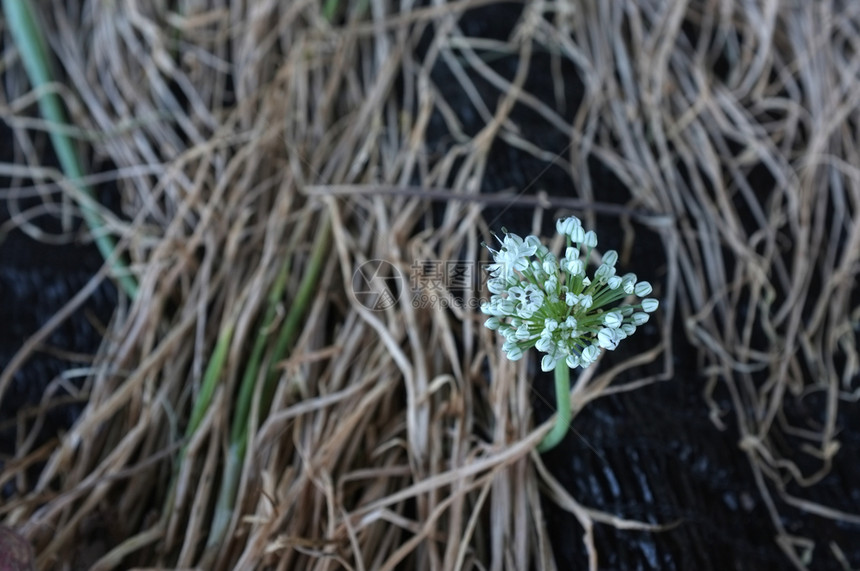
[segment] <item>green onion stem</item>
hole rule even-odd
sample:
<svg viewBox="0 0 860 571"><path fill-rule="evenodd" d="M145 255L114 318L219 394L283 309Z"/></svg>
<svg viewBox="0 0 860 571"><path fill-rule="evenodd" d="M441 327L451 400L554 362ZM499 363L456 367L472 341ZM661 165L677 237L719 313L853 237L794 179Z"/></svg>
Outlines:
<svg viewBox="0 0 860 571"><path fill-rule="evenodd" d="M570 403L570 373L569 368L565 362L561 360L556 365L554 370L556 399L557 403L557 411L556 422L552 429L538 445L537 450L542 453L546 452L558 445L567 434L572 418Z"/></svg>
<svg viewBox="0 0 860 571"><path fill-rule="evenodd" d="M26 0L4 0L3 6L8 28L19 52L27 75L34 90L43 90L38 100L41 115L50 124L49 135L62 170L81 191L81 197L77 198L84 219L103 258L111 261L116 278L127 295L133 299L137 296L138 285L136 279L130 274L126 265L120 258L114 255L115 240L103 230L102 219L92 190L82 182L83 169L71 139L65 133L63 127L67 122L58 94L41 88L53 81L49 70L48 50L42 33L36 22L31 3Z"/></svg>
<svg viewBox="0 0 860 571"><path fill-rule="evenodd" d="M255 342L250 361L243 376L230 436L230 443L208 543L209 548L215 548L222 539L232 517L236 494L248 441L248 424L262 355L285 288L290 266L286 261L269 295L269 305L264 321L264 326ZM268 365L262 390L260 411L263 416L267 415L279 377L276 364L288 355L291 346L299 332L301 321L310 305L313 294L317 292L320 273L328 256L331 237L331 219L327 214L312 246L311 256L303 276L268 360Z"/></svg>

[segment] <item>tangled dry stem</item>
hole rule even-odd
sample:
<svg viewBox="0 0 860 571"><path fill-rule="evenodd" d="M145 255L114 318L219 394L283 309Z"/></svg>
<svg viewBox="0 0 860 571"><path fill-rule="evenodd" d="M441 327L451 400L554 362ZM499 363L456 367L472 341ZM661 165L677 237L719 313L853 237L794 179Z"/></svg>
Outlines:
<svg viewBox="0 0 860 571"><path fill-rule="evenodd" d="M80 421L63 438L39 449L22 433L14 460L5 464L0 481L19 479L21 494L0 505L0 515L35 544L40 569L75 559L102 569L158 565L191 568L367 569L555 568L539 500L540 488L582 522L593 568L598 564L591 533L595 522L628 528L642 525L587 509L557 484L532 451L547 427L532 429L526 369L503 360L475 311L401 304L380 313L367 310L350 295L354 269L365 260L388 260L408 276L412 259L479 259L479 242L489 232L481 207L497 198L480 194L489 148L497 138L566 168L577 194L532 197L536 225L563 203L589 217L609 212L652 228L663 243L662 324L658 345L612 369L582 376L574 389L575 411L602 395L672 376L672 325L681 321L707 383L705 395L726 386L745 449L785 551L802 568L804 543L781 527L780 508L790 504L832 518L859 518L788 493L786 481L813 486L837 455L839 404L858 395L856 278L860 248L860 178L858 150L858 8L827 2L782 7L763 2L528 2L509 41L492 43L465 35L456 22L465 9L488 3L466 0L399 13L382 1L344 6L344 24L323 21L316 2L195 2L170 11L143 2L43 2L40 12L69 85L57 89L97 161L108 162L119 193L122 214L105 213L106 231L116 235L140 283L140 297L118 308L78 395L90 401ZM330 218L334 244L297 341L276 368L280 377L270 411L255 408L233 511L224 538L209 538L230 430L233 399L283 260L293 264L283 311L297 291L315 231ZM7 42L3 117L15 130L22 165L0 165L21 183L6 198L41 192L46 209L73 217L76 187L39 162L39 124L25 115L33 101ZM554 106L523 88L533 54L540 50L577 67L585 94L572 126ZM465 137L430 72L433 65L449 66L487 122L476 137ZM199 429L185 442L182 433L220 333L234 331L220 382ZM523 139L509 115L516 104L531 108L570 141L564 157ZM626 204L604 204L588 165L595 158L629 189ZM806 394L824 394L820 426L798 425L787 403ZM424 143L429 117L442 112L455 140L441 155L430 154ZM498 76L478 55L486 49L520 57L514 78ZM623 370L662 359L663 373L618 387L610 384ZM0 376L0 389L45 337L49 322ZM483 101L469 78L477 74L500 90L498 100ZM11 222L40 238L56 240L31 224L32 211L18 213ZM426 216L434 188L446 201L437 218ZM26 482L25 467L45 461L38 481ZM413 46L422 33L433 39L421 60ZM727 414L713 400L714 423ZM79 305L106 270L68 308ZM555 101L566 98L560 76ZM794 438L788 451L773 441Z"/></svg>

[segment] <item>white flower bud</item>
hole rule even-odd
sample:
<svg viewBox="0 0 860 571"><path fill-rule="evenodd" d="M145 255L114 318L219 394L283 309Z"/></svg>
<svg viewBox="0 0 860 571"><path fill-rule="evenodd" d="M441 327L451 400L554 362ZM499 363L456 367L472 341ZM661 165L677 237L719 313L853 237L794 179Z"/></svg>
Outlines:
<svg viewBox="0 0 860 571"><path fill-rule="evenodd" d="M545 353L549 352L552 348L553 344L551 337L541 336L535 344L535 347L540 351Z"/></svg>
<svg viewBox="0 0 860 571"><path fill-rule="evenodd" d="M621 325L623 317L620 312L613 311L608 313L604 317L603 323L606 327L613 328L617 328Z"/></svg>
<svg viewBox="0 0 860 571"><path fill-rule="evenodd" d="M584 275L585 271L585 267L583 262L579 259L571 260L566 260L566 265L563 261L562 266L571 275L576 276L580 276Z"/></svg>
<svg viewBox="0 0 860 571"><path fill-rule="evenodd" d="M643 310L647 313L651 313L655 311L658 307L659 303L657 299L649 298L645 298L647 299L643 299L641 305Z"/></svg>
<svg viewBox="0 0 860 571"><path fill-rule="evenodd" d="M610 267L614 267L618 259L618 255L616 251L612 250L607 250L603 255L602 259L602 263Z"/></svg>
<svg viewBox="0 0 860 571"><path fill-rule="evenodd" d="M491 330L498 330L501 324L497 317L492 317L487 319L484 324L487 328Z"/></svg>
<svg viewBox="0 0 860 571"><path fill-rule="evenodd" d="M487 281L487 285L490 292L494 294L500 294L506 291L507 287L504 281L496 278L492 278Z"/></svg>
<svg viewBox="0 0 860 571"><path fill-rule="evenodd" d="M515 304L513 300L509 299L504 299L499 301L497 305L498 310L500 313L500 315L504 315L511 316L515 315Z"/></svg>
<svg viewBox="0 0 860 571"><path fill-rule="evenodd" d="M582 354L580 360L583 366L587 366L594 362L599 357L600 351L598 347L593 345L590 345L582 351Z"/></svg>
<svg viewBox="0 0 860 571"><path fill-rule="evenodd" d="M639 297L644 297L648 295L652 292L652 288L649 282L643 281L636 284L634 290L635 294Z"/></svg>
<svg viewBox="0 0 860 571"><path fill-rule="evenodd" d="M557 359L551 355L547 354L548 355L544 355L541 361L541 367L542 371L547 372L555 369L556 365Z"/></svg>
<svg viewBox="0 0 860 571"><path fill-rule="evenodd" d="M632 324L637 327L643 325L648 321L650 316L646 313L641 312L637 312L632 314L631 319Z"/></svg>
<svg viewBox="0 0 860 571"><path fill-rule="evenodd" d="M627 273L622 278L622 283L623 291L628 295L633 294L636 283L636 275L632 273Z"/></svg>
<svg viewBox="0 0 860 571"><path fill-rule="evenodd" d="M569 235L572 230L577 226L579 226L582 224L578 218L572 216L567 218L557 220L556 225L557 232L562 235Z"/></svg>
<svg viewBox="0 0 860 571"><path fill-rule="evenodd" d="M597 237L595 231L589 231L585 233L583 238L582 243L585 247L589 248L593 248L597 246Z"/></svg>
<svg viewBox="0 0 860 571"><path fill-rule="evenodd" d="M598 333L598 342L600 347L610 350L614 350L617 346L622 337L621 338L621 333L618 329L602 328Z"/></svg>
<svg viewBox="0 0 860 571"><path fill-rule="evenodd" d="M528 304L521 304L517 306L516 315L524 319L529 319L535 314L536 310L532 305Z"/></svg>
<svg viewBox="0 0 860 571"><path fill-rule="evenodd" d="M511 361L516 361L522 358L523 352L521 348L516 343L508 341L503 346L503 350Z"/></svg>

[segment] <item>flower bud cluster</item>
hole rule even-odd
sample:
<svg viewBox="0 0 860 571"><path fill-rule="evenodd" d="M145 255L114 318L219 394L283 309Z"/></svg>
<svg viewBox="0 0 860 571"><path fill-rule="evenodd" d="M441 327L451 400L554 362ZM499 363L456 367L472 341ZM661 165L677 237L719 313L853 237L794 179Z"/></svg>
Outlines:
<svg viewBox="0 0 860 571"><path fill-rule="evenodd" d="M481 311L489 317L484 324L490 329L496 330L505 338L503 349L509 359L518 361L532 345L543 353L541 368L550 372L562 359L570 368L590 366L604 349L614 350L620 341L634 333L658 307L658 300L646 297L652 292L651 285L630 273L620 276L616 274L617 251L609 250L603 254L601 263L591 279L586 274L587 261L597 244L596 233L584 230L580 220L572 216L557 221L556 230L566 238L564 257L557 257L535 236L529 235L524 239L506 230L499 251L488 247L493 256L488 283L491 299L481 306ZM631 295L643 298L638 304L621 304L617 303Z"/></svg>

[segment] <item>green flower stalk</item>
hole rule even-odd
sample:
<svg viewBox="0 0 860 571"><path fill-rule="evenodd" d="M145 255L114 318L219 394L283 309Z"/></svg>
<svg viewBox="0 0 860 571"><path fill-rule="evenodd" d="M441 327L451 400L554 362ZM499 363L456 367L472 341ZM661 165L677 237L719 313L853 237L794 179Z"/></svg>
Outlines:
<svg viewBox="0 0 860 571"><path fill-rule="evenodd" d="M622 340L634 333L658 307L658 300L647 297L653 289L647 281L638 282L635 274L616 275L617 252L609 250L603 254L601 263L591 279L586 274L586 264L598 242L594 231L585 231L579 219L572 216L557 221L556 229L566 240L565 255L559 259L533 234L523 238L506 231L498 251L488 247L493 256L488 283L491 299L481 306L481 311L490 316L485 326L500 333L505 340L502 348L508 358L514 361L520 359L529 348L535 347L542 353L541 366L543 371L555 371L558 412L556 425L537 447L543 453L558 444L566 434L570 423L569 368L587 367L595 362L603 350L614 350ZM643 298L639 304L621 303L632 295Z"/></svg>

